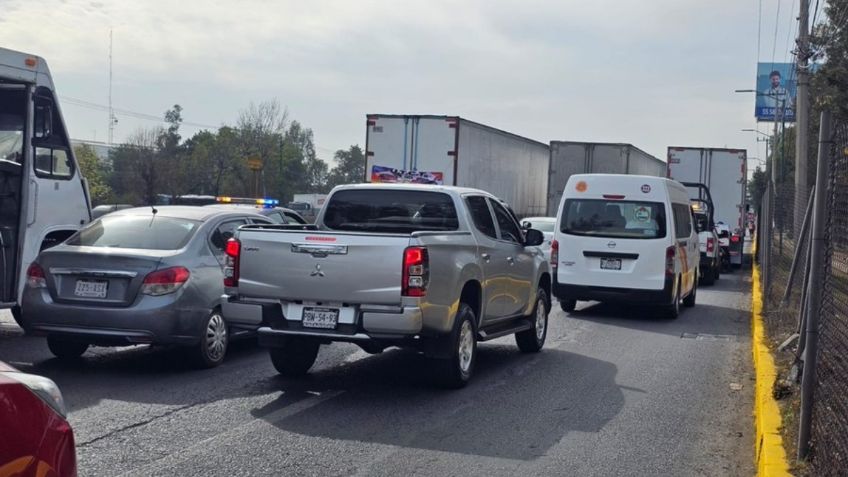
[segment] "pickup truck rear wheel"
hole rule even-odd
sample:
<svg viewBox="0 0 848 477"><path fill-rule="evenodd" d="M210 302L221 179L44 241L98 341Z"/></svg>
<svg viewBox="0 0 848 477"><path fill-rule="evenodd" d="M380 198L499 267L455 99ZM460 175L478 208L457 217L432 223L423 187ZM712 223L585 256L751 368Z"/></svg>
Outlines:
<svg viewBox="0 0 848 477"><path fill-rule="evenodd" d="M543 289L539 289L537 293L536 302L533 312L528 318L533 326L531 329L517 333L515 334L516 343L521 351L525 353L533 353L541 351L545 341L547 332L549 311L547 305L547 297L546 293Z"/></svg>
<svg viewBox="0 0 848 477"><path fill-rule="evenodd" d="M275 368L281 375L289 377L305 376L316 360L320 345L317 341L289 338L283 346L278 348L271 348L269 351L272 363Z"/></svg>
<svg viewBox="0 0 848 477"><path fill-rule="evenodd" d="M567 312L573 312L576 308L576 303L577 301L573 299L560 299L559 301L562 311Z"/></svg>
<svg viewBox="0 0 848 477"><path fill-rule="evenodd" d="M470 380L476 361L477 340L476 321L476 316L472 308L464 303L460 303L452 333L446 338L450 340L450 358L437 360L438 381L444 388L456 389L464 387Z"/></svg>

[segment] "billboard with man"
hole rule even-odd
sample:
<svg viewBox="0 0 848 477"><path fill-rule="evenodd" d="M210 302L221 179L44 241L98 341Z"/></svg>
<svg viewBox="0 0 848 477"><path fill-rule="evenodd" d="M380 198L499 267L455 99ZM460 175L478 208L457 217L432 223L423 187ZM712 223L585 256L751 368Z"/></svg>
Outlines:
<svg viewBox="0 0 848 477"><path fill-rule="evenodd" d="M794 103L796 94L796 84L793 64L789 63L758 63L756 104L755 115L758 121L780 121L791 122L795 121Z"/></svg>

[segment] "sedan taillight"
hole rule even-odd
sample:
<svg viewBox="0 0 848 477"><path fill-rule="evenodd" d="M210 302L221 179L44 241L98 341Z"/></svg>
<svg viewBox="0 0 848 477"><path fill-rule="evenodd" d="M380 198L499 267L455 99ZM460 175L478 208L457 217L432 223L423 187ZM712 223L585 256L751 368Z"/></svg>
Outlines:
<svg viewBox="0 0 848 477"><path fill-rule="evenodd" d="M27 286L31 288L46 288L46 276L44 271L42 267L37 263L33 262L28 268L26 278Z"/></svg>
<svg viewBox="0 0 848 477"><path fill-rule="evenodd" d="M190 276L189 270L184 267L177 266L152 272L146 276L141 288L141 293L146 295L159 296L173 293L183 286Z"/></svg>

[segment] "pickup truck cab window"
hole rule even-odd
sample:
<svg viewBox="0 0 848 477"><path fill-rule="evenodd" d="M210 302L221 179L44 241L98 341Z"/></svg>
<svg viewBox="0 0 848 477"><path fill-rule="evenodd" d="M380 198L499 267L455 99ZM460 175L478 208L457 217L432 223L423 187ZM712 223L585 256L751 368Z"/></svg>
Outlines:
<svg viewBox="0 0 848 477"><path fill-rule="evenodd" d="M485 235L493 239L497 239L497 232L486 198L482 196L470 196L465 198L469 210L476 228Z"/></svg>
<svg viewBox="0 0 848 477"><path fill-rule="evenodd" d="M330 197L324 219L324 225L331 230L369 232L400 233L410 233L416 231L452 231L458 229L457 213L452 199L449 195L439 192L382 189L352 189L337 192Z"/></svg>
<svg viewBox="0 0 848 477"><path fill-rule="evenodd" d="M495 201L491 201L491 202L500 231L500 239L520 244L523 242L522 235L519 226L514 220L512 216L502 205Z"/></svg>

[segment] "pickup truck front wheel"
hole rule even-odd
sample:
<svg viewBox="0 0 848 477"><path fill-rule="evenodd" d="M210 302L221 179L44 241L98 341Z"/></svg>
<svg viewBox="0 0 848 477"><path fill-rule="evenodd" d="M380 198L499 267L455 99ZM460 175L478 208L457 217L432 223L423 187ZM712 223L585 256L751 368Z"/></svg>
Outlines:
<svg viewBox="0 0 848 477"><path fill-rule="evenodd" d="M269 351L272 363L279 374L289 377L297 377L306 375L316 360L320 345L317 341L289 338L282 347L272 348Z"/></svg>
<svg viewBox="0 0 848 477"><path fill-rule="evenodd" d="M450 358L437 360L438 382L445 388L457 389L465 386L471 378L476 360L477 343L476 316L472 308L465 303L461 303L455 319L453 332L446 338L450 340Z"/></svg>
<svg viewBox="0 0 848 477"><path fill-rule="evenodd" d="M541 351L545 342L547 332L549 311L547 305L547 296L545 290L540 288L537 293L536 303L532 313L528 318L533 327L525 331L520 332L515 334L516 343L520 350L525 353L533 353Z"/></svg>

